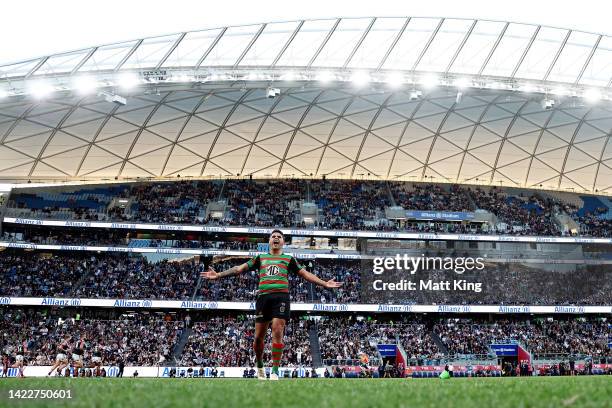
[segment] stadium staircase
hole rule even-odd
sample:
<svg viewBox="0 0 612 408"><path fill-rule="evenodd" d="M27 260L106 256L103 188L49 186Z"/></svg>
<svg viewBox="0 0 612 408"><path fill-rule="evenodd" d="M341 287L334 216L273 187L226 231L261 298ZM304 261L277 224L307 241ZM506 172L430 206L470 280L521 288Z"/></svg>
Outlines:
<svg viewBox="0 0 612 408"><path fill-rule="evenodd" d="M202 279L199 275L198 277L194 291L191 297L192 302L193 301L196 300L197 294L198 294L202 284Z"/></svg>
<svg viewBox="0 0 612 408"><path fill-rule="evenodd" d="M470 204L470 205L473 210L474 211L480 208L478 206L473 199L471 194L465 193L464 195Z"/></svg>
<svg viewBox="0 0 612 408"><path fill-rule="evenodd" d="M171 359L176 365L180 365L181 357L183 353L184 348L188 340L190 335L193 333L193 329L190 327L185 327L180 336L173 350L172 354Z"/></svg>
<svg viewBox="0 0 612 408"><path fill-rule="evenodd" d="M78 297L76 296L78 289L80 289L84 284L86 279L92 274L94 273L93 268L87 268L85 272L81 276L78 280L78 281L73 284L72 285L69 292L69 296L74 297Z"/></svg>
<svg viewBox="0 0 612 408"><path fill-rule="evenodd" d="M396 207L397 205L394 197L390 186L388 182L386 180L385 184L386 190L392 207Z"/></svg>
<svg viewBox="0 0 612 408"><path fill-rule="evenodd" d="M1 221L4 217L5 210L9 199L10 193L9 191L4 197L0 197L0 219ZM0 221L0 236L2 233L2 224Z"/></svg>
<svg viewBox="0 0 612 408"><path fill-rule="evenodd" d="M323 367L323 364L321 352L317 327L317 324L313 322L310 326L308 330L309 334L310 347L312 359L312 363L315 368Z"/></svg>
<svg viewBox="0 0 612 408"><path fill-rule="evenodd" d="M428 329L433 340L440 350L444 355L448 355L449 354L449 350L448 349L437 333L430 327Z"/></svg>

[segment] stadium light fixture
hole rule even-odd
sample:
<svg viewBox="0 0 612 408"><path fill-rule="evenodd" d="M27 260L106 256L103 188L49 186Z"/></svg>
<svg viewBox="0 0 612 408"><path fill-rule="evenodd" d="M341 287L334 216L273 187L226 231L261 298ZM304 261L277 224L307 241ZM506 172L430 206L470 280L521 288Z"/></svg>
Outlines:
<svg viewBox="0 0 612 408"><path fill-rule="evenodd" d="M391 72L389 73L388 73L385 79L386 83L395 88L401 86L405 81L404 82L404 77L401 73L397 72Z"/></svg>
<svg viewBox="0 0 612 408"><path fill-rule="evenodd" d="M413 101L416 100L417 100L422 96L422 92L419 90L411 90L409 94L409 99Z"/></svg>
<svg viewBox="0 0 612 408"><path fill-rule="evenodd" d="M555 100L547 97L545 97L541 102L542 108L546 110L548 110L553 109L555 104Z"/></svg>
<svg viewBox="0 0 612 408"><path fill-rule="evenodd" d="M296 80L297 76L295 72L293 71L289 71L281 75L280 79L283 80L288 81L292 81Z"/></svg>
<svg viewBox="0 0 612 408"><path fill-rule="evenodd" d="M531 84L527 83L522 85L519 87L519 90L525 93L531 93L535 91L535 87Z"/></svg>
<svg viewBox="0 0 612 408"><path fill-rule="evenodd" d="M73 87L78 93L85 94L93 92L98 86L95 80L90 77L86 76L82 76L74 78L73 83Z"/></svg>
<svg viewBox="0 0 612 408"><path fill-rule="evenodd" d="M48 96L55 90L50 84L45 82L40 81L29 84L28 89L29 93L33 95L36 99L42 99Z"/></svg>
<svg viewBox="0 0 612 408"><path fill-rule="evenodd" d="M172 81L175 82L188 82L190 81L190 77L188 75L184 74L182 74L175 76L171 77Z"/></svg>
<svg viewBox="0 0 612 408"><path fill-rule="evenodd" d="M271 87L268 87L266 91L266 94L267 98L274 98L279 95L280 95L280 89Z"/></svg>
<svg viewBox="0 0 612 408"><path fill-rule="evenodd" d="M353 84L357 87L362 87L368 84L371 80L369 73L362 71L357 71L352 74L350 79Z"/></svg>
<svg viewBox="0 0 612 408"><path fill-rule="evenodd" d="M103 97L106 101L110 103L114 103L118 105L125 106L127 103L127 99L124 97L120 95L115 94L104 91L98 93L98 96Z"/></svg>
<svg viewBox="0 0 612 408"><path fill-rule="evenodd" d="M249 72L245 79L249 81L256 81L262 79L262 77L259 73L255 72Z"/></svg>
<svg viewBox="0 0 612 408"><path fill-rule="evenodd" d="M559 86L555 88L550 92L554 95L561 96L569 95L567 94L569 93L568 89L562 86Z"/></svg>
<svg viewBox="0 0 612 408"><path fill-rule="evenodd" d="M316 79L321 82L326 83L330 82L334 79L334 75L331 72L327 71L321 71L323 72L319 72L316 76Z"/></svg>
<svg viewBox="0 0 612 408"><path fill-rule="evenodd" d="M440 84L439 83L439 78L437 75L433 74L427 74L421 78L421 84L427 88L431 88L435 87Z"/></svg>
<svg viewBox="0 0 612 408"><path fill-rule="evenodd" d="M124 73L118 76L118 85L122 88L128 90L126 89L131 89L135 87L139 84L139 80L137 76L131 73Z"/></svg>
<svg viewBox="0 0 612 408"><path fill-rule="evenodd" d="M602 96L601 92L597 89L591 88L592 89L588 89L583 93L583 97L590 103L595 103L601 100Z"/></svg>
<svg viewBox="0 0 612 408"><path fill-rule="evenodd" d="M462 102L463 94L460 90L458 93L457 91L455 102L457 105L461 103Z"/></svg>

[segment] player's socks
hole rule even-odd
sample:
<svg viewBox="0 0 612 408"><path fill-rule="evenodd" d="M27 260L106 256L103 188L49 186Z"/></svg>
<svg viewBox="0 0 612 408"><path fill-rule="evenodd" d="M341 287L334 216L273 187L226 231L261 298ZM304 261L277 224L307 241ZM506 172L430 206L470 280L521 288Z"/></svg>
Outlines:
<svg viewBox="0 0 612 408"><path fill-rule="evenodd" d="M259 342L255 341L253 344L253 347L257 360L256 362L257 368L262 368L264 367L263 360L261 359L263 355L264 345L263 341Z"/></svg>
<svg viewBox="0 0 612 408"><path fill-rule="evenodd" d="M273 373L278 375L279 367L284 345L281 343L272 343L272 356L273 364L272 371Z"/></svg>
<svg viewBox="0 0 612 408"><path fill-rule="evenodd" d="M257 376L258 380L266 380L266 376L265 371L263 367L257 369Z"/></svg>

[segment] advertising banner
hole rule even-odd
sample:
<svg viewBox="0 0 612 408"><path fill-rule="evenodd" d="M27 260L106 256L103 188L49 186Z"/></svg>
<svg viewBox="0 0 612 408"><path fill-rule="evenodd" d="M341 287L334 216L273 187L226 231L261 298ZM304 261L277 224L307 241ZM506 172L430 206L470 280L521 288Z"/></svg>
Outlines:
<svg viewBox="0 0 612 408"><path fill-rule="evenodd" d="M500 235L486 235L439 233L395 232L336 230L298 229L280 228L284 234L294 236L314 236L329 237L406 239L427 240L474 241L503 242L529 242L538 243L542 242L557 243L593 243L612 244L612 238L570 237L526 236ZM99 228L166 231L193 231L223 233L238 233L256 235L269 235L274 228L242 227L209 226L191 225L126 223L116 222L43 220L9 217L4 217L3 222L10 224L69 227L78 228Z"/></svg>
<svg viewBox="0 0 612 408"><path fill-rule="evenodd" d="M397 313L484 313L509 314L612 314L612 306L542 306L538 305L526 306L472 305L412 305L390 304L328 304L306 303L291 303L291 311L320 312L374 312ZM128 299L68 298L9 297L0 295L0 306L12 305L17 306L87 307L121 308L134 309L168 309L225 310L255 311L255 302L199 301Z"/></svg>
<svg viewBox="0 0 612 408"><path fill-rule="evenodd" d="M446 221L466 221L474 219L474 213L470 212L456 212L434 211L429 211L408 210L406 213L406 218L410 219L423 220Z"/></svg>

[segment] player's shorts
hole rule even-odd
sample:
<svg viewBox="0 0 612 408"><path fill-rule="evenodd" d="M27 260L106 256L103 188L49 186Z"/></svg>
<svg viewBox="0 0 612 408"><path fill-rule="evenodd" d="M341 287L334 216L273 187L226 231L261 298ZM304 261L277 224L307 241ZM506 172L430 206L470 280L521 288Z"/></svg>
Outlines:
<svg viewBox="0 0 612 408"><path fill-rule="evenodd" d="M258 296L256 303L256 322L268 322L275 318L279 318L288 320L290 316L290 298L288 293L271 293L264 295Z"/></svg>
<svg viewBox="0 0 612 408"><path fill-rule="evenodd" d="M81 356L77 354L74 354L73 352L72 356L72 360L76 362L76 361L80 361L81 360Z"/></svg>
<svg viewBox="0 0 612 408"><path fill-rule="evenodd" d="M58 353L56 357L56 362L66 362L67 360L67 359L66 355L62 353Z"/></svg>
<svg viewBox="0 0 612 408"><path fill-rule="evenodd" d="M23 362L24 358L23 355L16 355L16 361L19 362Z"/></svg>
<svg viewBox="0 0 612 408"><path fill-rule="evenodd" d="M102 357L96 356L98 357L94 356L91 359L92 362L95 363L100 363L102 359L100 358Z"/></svg>

